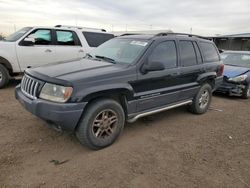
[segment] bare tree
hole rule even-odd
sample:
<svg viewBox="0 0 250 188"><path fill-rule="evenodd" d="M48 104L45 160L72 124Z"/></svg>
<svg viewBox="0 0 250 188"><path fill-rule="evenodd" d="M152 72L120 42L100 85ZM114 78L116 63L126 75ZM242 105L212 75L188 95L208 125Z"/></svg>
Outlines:
<svg viewBox="0 0 250 188"><path fill-rule="evenodd" d="M4 38L4 37L0 32L0 40L3 40Z"/></svg>

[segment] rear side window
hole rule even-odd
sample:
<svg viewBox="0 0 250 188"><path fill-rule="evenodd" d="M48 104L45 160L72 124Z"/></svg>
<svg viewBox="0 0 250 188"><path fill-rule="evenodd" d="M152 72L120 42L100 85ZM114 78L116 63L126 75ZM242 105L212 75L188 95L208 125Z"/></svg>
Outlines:
<svg viewBox="0 0 250 188"><path fill-rule="evenodd" d="M152 62L160 62L164 64L165 66L165 68L172 68L177 67L177 57L176 46L174 41L166 41L161 43L157 46L156 46L151 55L150 55L148 60Z"/></svg>
<svg viewBox="0 0 250 188"><path fill-rule="evenodd" d="M91 47L97 47L103 43L115 37L113 36L115 35L105 33L101 33L87 32L82 32L87 41L88 45Z"/></svg>
<svg viewBox="0 0 250 188"><path fill-rule="evenodd" d="M200 42L200 46L204 57L204 61L206 62L219 61L219 56L215 47L212 43L202 42Z"/></svg>
<svg viewBox="0 0 250 188"><path fill-rule="evenodd" d="M202 59L200 50L196 42L193 42L195 48L197 59L197 60L199 64L202 63Z"/></svg>
<svg viewBox="0 0 250 188"><path fill-rule="evenodd" d="M196 55L194 47L192 42L190 41L180 41L179 45L180 47L180 53L182 66L187 67L185 66L189 66L196 65L197 63Z"/></svg>
<svg viewBox="0 0 250 188"><path fill-rule="evenodd" d="M76 40L73 32L69 31L56 31L57 39L57 45L71 46L75 46L78 45L78 41Z"/></svg>

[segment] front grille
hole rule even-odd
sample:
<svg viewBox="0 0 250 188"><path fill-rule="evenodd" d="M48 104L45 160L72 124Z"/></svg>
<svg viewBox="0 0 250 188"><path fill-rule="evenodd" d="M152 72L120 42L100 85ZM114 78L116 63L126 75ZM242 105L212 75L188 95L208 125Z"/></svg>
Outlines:
<svg viewBox="0 0 250 188"><path fill-rule="evenodd" d="M25 74L23 77L22 81L21 82L21 91L28 97L32 99L37 99L37 96L38 90L41 84L39 81Z"/></svg>

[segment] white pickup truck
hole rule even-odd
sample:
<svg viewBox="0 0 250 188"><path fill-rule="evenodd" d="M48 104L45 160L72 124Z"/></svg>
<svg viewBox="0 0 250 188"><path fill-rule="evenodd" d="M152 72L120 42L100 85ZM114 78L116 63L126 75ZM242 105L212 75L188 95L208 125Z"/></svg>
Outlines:
<svg viewBox="0 0 250 188"><path fill-rule="evenodd" d="M58 26L52 27L26 27L18 31L6 38L2 41L0 41L0 88L2 88L8 84L10 78L15 77L21 75L26 68L34 67L55 62L64 61L69 61L75 59L84 57L88 53L94 48L114 37L114 35L109 33L102 29L96 29L56 25Z"/></svg>

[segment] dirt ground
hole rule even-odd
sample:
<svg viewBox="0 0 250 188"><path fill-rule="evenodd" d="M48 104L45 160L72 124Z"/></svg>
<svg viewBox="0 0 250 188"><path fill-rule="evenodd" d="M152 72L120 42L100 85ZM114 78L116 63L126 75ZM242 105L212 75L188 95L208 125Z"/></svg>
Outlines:
<svg viewBox="0 0 250 188"><path fill-rule="evenodd" d="M8 88L0 91L0 187L69 187L73 188L82 187L105 187L109 188L126 187L141 187L145 188L158 187L228 187L237 188L250 187L250 100L221 96L214 96L211 109L204 115L194 115L186 111L185 107L179 108L154 115L131 124L127 124L123 133L119 140L112 146L99 151L92 151L80 145L72 134L64 133L59 133L47 127L45 123L24 110L14 98L14 86L17 82L13 82Z"/></svg>

